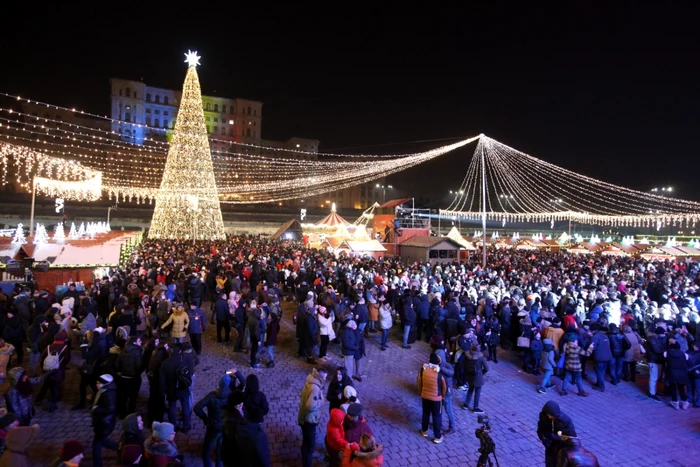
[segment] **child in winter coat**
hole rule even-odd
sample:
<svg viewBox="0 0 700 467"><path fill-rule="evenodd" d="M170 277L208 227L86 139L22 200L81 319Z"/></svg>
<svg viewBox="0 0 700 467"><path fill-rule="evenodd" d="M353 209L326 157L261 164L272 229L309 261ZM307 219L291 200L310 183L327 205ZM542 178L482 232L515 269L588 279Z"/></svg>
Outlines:
<svg viewBox="0 0 700 467"><path fill-rule="evenodd" d="M350 445L345 439L345 432L343 424L346 415L343 410L335 408L331 410L330 418L327 427L327 432L325 440L326 447L329 459L329 463L330 467L339 467L343 451Z"/></svg>
<svg viewBox="0 0 700 467"><path fill-rule="evenodd" d="M545 394L548 387L549 388L554 387L554 385L550 383L550 379L556 366L554 348L552 339L545 338L543 342L542 365L544 372L544 376L537 390L541 394Z"/></svg>
<svg viewBox="0 0 700 467"><path fill-rule="evenodd" d="M532 358L532 372L535 376L540 374L540 365L543 348L543 345L541 339L541 335L538 331L532 340L530 347Z"/></svg>

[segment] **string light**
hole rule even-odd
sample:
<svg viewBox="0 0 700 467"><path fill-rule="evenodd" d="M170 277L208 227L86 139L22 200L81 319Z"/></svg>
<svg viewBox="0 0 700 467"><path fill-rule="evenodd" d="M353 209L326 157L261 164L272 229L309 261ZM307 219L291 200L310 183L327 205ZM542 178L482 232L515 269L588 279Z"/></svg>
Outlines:
<svg viewBox="0 0 700 467"><path fill-rule="evenodd" d="M212 151L218 191L227 203L276 202L288 199L307 197L338 190L377 179L458 148L477 138L429 151L395 155L360 155L324 153L243 144L211 138L216 144L250 148L253 153ZM84 164L102 171L102 187L110 197L127 201L152 202L159 191L158 182L162 175L167 143L144 137L150 146L120 141L124 136L110 131L78 125L0 107L16 120L3 117L9 123L0 128L9 130L12 134L0 133L2 136L33 145L41 145L43 151L58 157L69 157L82 160ZM313 156L310 160L285 157L269 157L257 153L262 151L276 154ZM66 110L77 111L16 97L20 102ZM137 125L80 111L80 115L101 118L113 123ZM289 179L307 179L305 184L290 184ZM256 181L249 180L249 173L256 173ZM318 160L318 156L344 160ZM268 191L274 187L274 194ZM8 129L10 120L13 126Z"/></svg>
<svg viewBox="0 0 700 467"><path fill-rule="evenodd" d="M225 238L223 219L222 218L202 103L201 90L196 69L196 53L188 55L188 68L173 135L153 216L149 236L153 238L194 239L210 239Z"/></svg>
<svg viewBox="0 0 700 467"><path fill-rule="evenodd" d="M479 220L483 215L482 206L485 201L487 208L486 219L503 222L549 222L552 227L556 221L574 221L582 223L615 226L644 227L656 226L658 230L665 225L693 227L700 219L700 203L691 201L664 197L620 187L567 170L518 151L482 135L462 184L448 208L440 211L441 215L457 219ZM508 193L507 209L499 195L495 197L500 209L496 211L491 200L491 193ZM487 200L481 200L481 183L487 184Z"/></svg>

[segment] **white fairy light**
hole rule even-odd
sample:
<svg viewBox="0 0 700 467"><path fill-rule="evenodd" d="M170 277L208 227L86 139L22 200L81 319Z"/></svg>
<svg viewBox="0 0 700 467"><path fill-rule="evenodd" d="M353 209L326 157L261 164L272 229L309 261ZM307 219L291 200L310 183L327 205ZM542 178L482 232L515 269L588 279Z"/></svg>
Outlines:
<svg viewBox="0 0 700 467"><path fill-rule="evenodd" d="M65 242L65 235L64 226L62 222L61 222L56 225L54 232L53 239L56 243L61 244Z"/></svg>
<svg viewBox="0 0 700 467"><path fill-rule="evenodd" d="M77 230L74 222L72 222L71 225L71 227L69 231L69 238L74 240L79 238L80 237Z"/></svg>
<svg viewBox="0 0 700 467"><path fill-rule="evenodd" d="M15 233L12 240L11 239L11 244L16 245L22 245L27 243L26 237L25 237L23 229L23 224L19 223L16 228Z"/></svg>
<svg viewBox="0 0 700 467"><path fill-rule="evenodd" d="M36 229L34 235L33 244L40 245L48 243L49 239L46 229L44 224L36 223Z"/></svg>

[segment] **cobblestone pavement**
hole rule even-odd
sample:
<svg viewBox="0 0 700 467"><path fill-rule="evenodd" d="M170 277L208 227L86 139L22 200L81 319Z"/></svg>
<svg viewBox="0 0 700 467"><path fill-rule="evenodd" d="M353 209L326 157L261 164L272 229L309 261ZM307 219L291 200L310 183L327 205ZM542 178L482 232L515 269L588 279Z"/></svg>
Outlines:
<svg viewBox="0 0 700 467"><path fill-rule="evenodd" d="M500 466L544 466L542 447L535 433L538 414L546 400L553 399L572 417L584 445L597 455L602 465L633 466L700 466L700 408L676 412L666 403L655 402L645 397L646 377L638 378L637 384L623 383L616 387L608 384L603 394L591 390L588 398L578 398L573 390L565 398L552 391L543 396L534 391L537 377L520 372L516 354L503 351L498 364L490 364L480 404L490 417ZM420 400L415 388L417 370L428 357L429 347L424 343L415 343L409 351L400 347L397 327L391 335L389 350L379 351L379 334L371 334L368 340L364 371L365 382L355 384L369 423L378 441L385 445L385 466L392 467L433 463L469 466L476 465L478 444L473 431L478 427L476 414L461 409L465 393L455 390L454 401L457 433L447 437L443 444L437 445L420 436ZM220 346L215 343L213 326L209 326L200 365L196 368L195 401L214 388L220 375L228 368L236 365L246 375L254 372L259 375L262 389L269 399L271 410L265 421L274 466L295 466L300 464L301 432L296 422L299 394L311 366L295 357L296 351L291 307L286 307L274 369L249 367L247 354L234 354L231 346ZM30 456L36 466L45 465L57 456L62 442L71 437L86 444L86 457L82 465L90 465L91 426L88 411L72 412L68 410L77 400L77 351L65 382L64 396L57 411L51 414L38 407L35 420L41 427L38 438L31 445ZM205 431L202 422L193 415L193 429L186 435L178 433L175 441L186 457L185 465L201 465L200 450ZM319 426L316 466L323 465L323 439L328 415ZM338 345L328 346L333 358L324 364L333 367L341 362ZM116 453L104 450L105 465L116 465ZM145 377L139 406L144 413L148 389ZM112 437L118 440L117 428ZM584 382L587 391L591 385Z"/></svg>

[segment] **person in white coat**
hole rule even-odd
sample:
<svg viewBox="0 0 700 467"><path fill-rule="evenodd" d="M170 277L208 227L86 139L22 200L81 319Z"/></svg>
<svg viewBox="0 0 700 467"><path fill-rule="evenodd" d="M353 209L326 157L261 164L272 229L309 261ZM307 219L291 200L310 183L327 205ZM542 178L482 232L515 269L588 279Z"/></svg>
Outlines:
<svg viewBox="0 0 700 467"><path fill-rule="evenodd" d="M336 338L333 326L335 319L334 313L327 310L326 307L318 305L317 310L317 317L320 337L321 339L321 343L319 351L319 358L323 359L327 358L327 349L328 343Z"/></svg>
<svg viewBox="0 0 700 467"><path fill-rule="evenodd" d="M389 303L387 303L384 296L380 296L378 300L380 304L379 313L379 322L381 330L381 350L386 350L389 331L392 326L393 322L392 308Z"/></svg>

